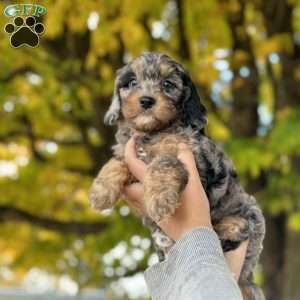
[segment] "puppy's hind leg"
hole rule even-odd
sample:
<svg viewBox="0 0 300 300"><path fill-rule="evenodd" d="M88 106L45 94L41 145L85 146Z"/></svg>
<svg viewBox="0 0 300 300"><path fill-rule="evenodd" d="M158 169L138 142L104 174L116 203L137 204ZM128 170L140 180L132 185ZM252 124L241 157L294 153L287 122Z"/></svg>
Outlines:
<svg viewBox="0 0 300 300"><path fill-rule="evenodd" d="M242 218L238 216L227 216L220 220L220 222L214 225L214 229L218 235L218 236L221 241L222 247L224 252L234 250L240 246L241 242L246 241L249 237L249 225L246 219Z"/></svg>
<svg viewBox="0 0 300 300"><path fill-rule="evenodd" d="M143 199L147 212L151 219L157 222L161 221L164 218L174 214L176 207L178 206L180 193L184 188L188 180L188 173L181 161L172 155L162 155L155 158L148 166L144 180L144 192Z"/></svg>
<svg viewBox="0 0 300 300"><path fill-rule="evenodd" d="M93 208L100 210L112 208L115 202L120 198L122 190L125 184L129 177L129 171L126 162L112 158L103 166L98 175L94 180L89 195L90 203Z"/></svg>

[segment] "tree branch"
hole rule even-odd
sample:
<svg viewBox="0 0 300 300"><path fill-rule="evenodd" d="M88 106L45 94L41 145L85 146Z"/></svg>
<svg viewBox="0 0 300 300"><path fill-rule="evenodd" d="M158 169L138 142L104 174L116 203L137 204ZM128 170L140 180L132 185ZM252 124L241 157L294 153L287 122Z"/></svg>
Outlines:
<svg viewBox="0 0 300 300"><path fill-rule="evenodd" d="M19 117L19 118L24 127L25 130L29 141L31 152L34 158L38 161L43 162L47 161L47 158L39 152L36 146L36 138L33 130L33 126L31 122L31 121L27 115L23 115Z"/></svg>
<svg viewBox="0 0 300 300"><path fill-rule="evenodd" d="M42 135L38 134L35 134L36 141L37 140L50 141L63 146L71 146L82 145L83 141L79 139L59 139L49 136ZM28 138L27 133L25 130L17 129L9 131L8 132L4 134L0 134L0 142L6 142L10 140L11 139L24 136L24 137Z"/></svg>
<svg viewBox="0 0 300 300"><path fill-rule="evenodd" d="M21 67L18 69L16 69L7 74L5 77L1 78L0 77L0 82L5 83L6 83L13 79L15 76L22 75L28 72L32 72L32 68L28 66L23 66L25 67Z"/></svg>
<svg viewBox="0 0 300 300"><path fill-rule="evenodd" d="M75 166L67 166L63 168L65 171L73 173L77 173L81 175L88 176L95 176L96 172L100 170L92 168L86 168Z"/></svg>
<svg viewBox="0 0 300 300"><path fill-rule="evenodd" d="M10 140L11 139L21 136L26 135L26 132L24 130L20 130L14 129L16 130L12 130L7 132L3 134L0 134L0 142L6 142Z"/></svg>
<svg viewBox="0 0 300 300"><path fill-rule="evenodd" d="M187 34L186 32L185 23L184 8L183 6L184 4L182 0L176 0L175 2L177 10L178 22L178 31L179 43L179 47L178 51L181 58L184 59L188 60L190 57L190 52Z"/></svg>
<svg viewBox="0 0 300 300"><path fill-rule="evenodd" d="M67 234L72 234L70 233L81 235L93 234L101 232L108 227L108 223L103 221L91 222L69 221L61 221L35 215L18 208L7 206L9 205L0 205L0 222L24 222L29 223L32 225L40 227L48 230L55 231Z"/></svg>

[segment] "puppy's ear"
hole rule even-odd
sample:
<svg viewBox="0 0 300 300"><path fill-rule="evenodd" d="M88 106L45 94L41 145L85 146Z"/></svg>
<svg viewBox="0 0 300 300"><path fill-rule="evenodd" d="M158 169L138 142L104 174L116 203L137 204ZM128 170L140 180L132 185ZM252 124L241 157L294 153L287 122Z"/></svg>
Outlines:
<svg viewBox="0 0 300 300"><path fill-rule="evenodd" d="M206 109L201 102L200 97L195 86L190 77L185 72L183 76L184 88L184 94L182 102L182 120L186 126L191 126L192 128L196 128L203 132L206 124L207 124Z"/></svg>
<svg viewBox="0 0 300 300"><path fill-rule="evenodd" d="M115 125L120 118L121 108L121 100L119 92L119 77L121 73L124 69L126 67L120 68L122 69L117 70L117 77L115 82L114 93L112 97L110 106L104 117L104 124L112 126L113 125Z"/></svg>
<svg viewBox="0 0 300 300"><path fill-rule="evenodd" d="M104 123L111 126L115 124L119 120L121 107L121 103L118 89L117 84L115 84L114 93L111 102L110 106L104 117Z"/></svg>

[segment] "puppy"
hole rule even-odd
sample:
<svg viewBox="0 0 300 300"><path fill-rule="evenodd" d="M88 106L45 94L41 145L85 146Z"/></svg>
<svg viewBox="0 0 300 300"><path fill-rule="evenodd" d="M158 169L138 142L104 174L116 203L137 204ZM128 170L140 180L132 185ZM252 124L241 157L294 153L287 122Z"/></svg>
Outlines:
<svg viewBox="0 0 300 300"><path fill-rule="evenodd" d="M117 142L113 147L114 156L103 167L94 181L90 193L90 202L92 207L99 210L111 208L121 196L124 185L136 181L130 173L124 160L124 149L127 142L133 134L138 134L136 141L137 156L148 165L144 181L144 189L143 200L149 217L143 221L151 228L155 244L163 259L174 242L159 229L155 223L173 214L179 203L179 196L188 181L188 174L183 164L177 159L178 143L186 143L193 152L202 182L210 203L212 224L220 239L224 252L237 249L242 241L249 240L249 244L245 261L239 280L240 287L245 299L259 300L264 299L262 292L252 281L254 268L258 261L265 232L265 222L261 211L257 206L255 198L247 194L239 184L237 176L232 163L219 147L204 134L204 128L207 122L206 110L201 102L195 86L190 77L183 67L165 54L153 53L145 53L128 64L118 71L112 103L104 119L105 123L109 125L118 124L118 129L115 137Z"/></svg>

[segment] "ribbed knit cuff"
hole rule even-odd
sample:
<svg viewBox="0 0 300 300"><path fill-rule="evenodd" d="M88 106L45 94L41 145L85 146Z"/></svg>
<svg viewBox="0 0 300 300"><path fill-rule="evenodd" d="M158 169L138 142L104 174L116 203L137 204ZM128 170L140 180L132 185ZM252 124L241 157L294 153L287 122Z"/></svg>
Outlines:
<svg viewBox="0 0 300 300"><path fill-rule="evenodd" d="M195 228L175 243L175 245L171 248L165 261L156 264L149 268L145 272L145 279L153 299L158 300L175 299L176 293L179 294L183 284L189 280L191 276L197 276L197 272L200 272L200 268L203 268L214 265L217 269L229 274L231 276L230 272L224 257L220 242L217 235L214 230L206 227L202 227L200 228Z"/></svg>

